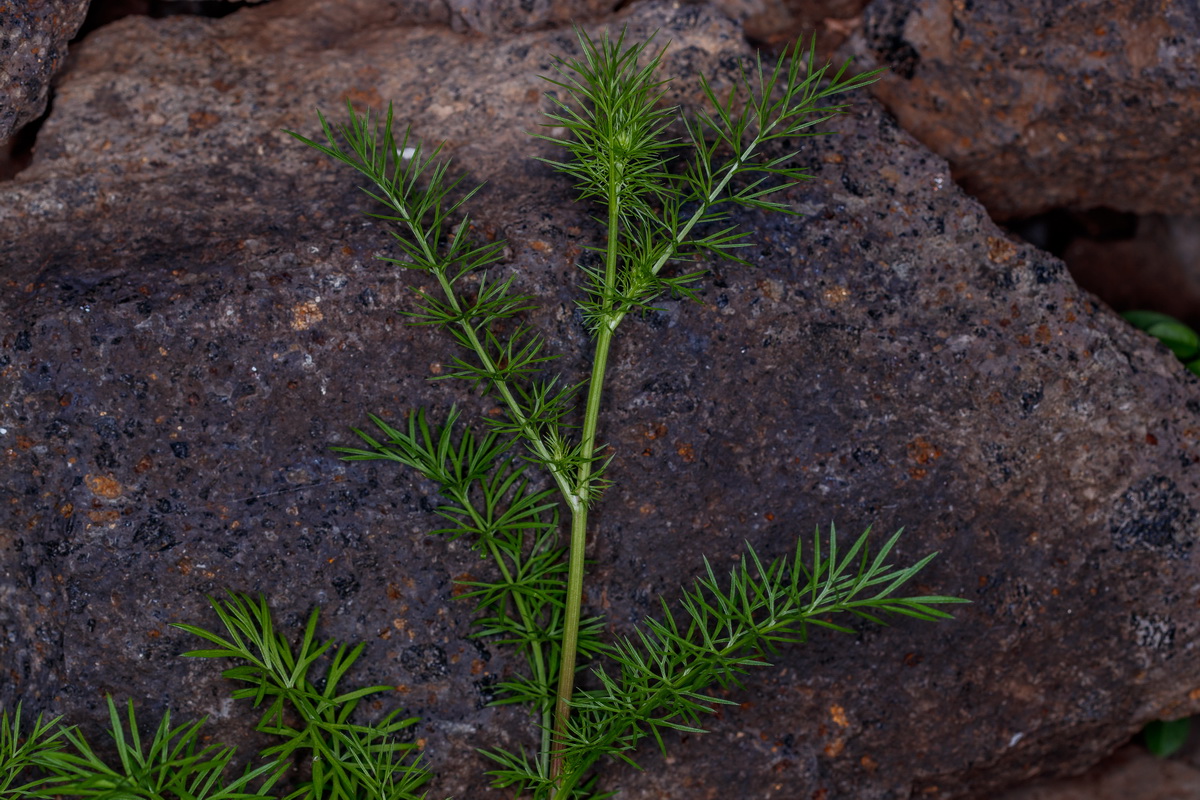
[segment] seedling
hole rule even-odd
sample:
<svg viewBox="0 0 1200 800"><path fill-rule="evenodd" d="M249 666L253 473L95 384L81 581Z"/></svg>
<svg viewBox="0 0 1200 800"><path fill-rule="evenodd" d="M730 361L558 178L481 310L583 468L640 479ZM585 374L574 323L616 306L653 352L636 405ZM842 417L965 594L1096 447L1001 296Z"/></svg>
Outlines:
<svg viewBox="0 0 1200 800"><path fill-rule="evenodd" d="M464 537L495 566L493 578L468 585L479 614L479 633L522 654L527 670L502 684L501 702L528 705L541 734L534 754L492 750L494 784L532 798L592 798L598 763L610 757L629 761L646 737L664 749L671 730L700 731L701 717L723 701L711 689L732 684L779 644L805 640L810 625L847 630L827 618L842 611L879 623L882 612L933 620L949 616L935 606L956 601L942 596L899 597L895 595L933 556L901 569L887 563L898 533L870 557L866 533L842 549L834 530L814 536L811 551L767 564L751 548L724 581L707 562L694 587L631 638L607 640L603 619L582 615L586 542L604 533L588 527L589 508L603 500L611 457L598 439L610 348L621 322L667 295L696 299L705 258L744 262L737 253L750 244L731 214L736 207L793 214L777 193L811 178L795 161L795 142L848 108L833 99L877 80L878 71L859 75L816 65L815 50L787 49L772 67L757 59L743 68L726 94L699 78L708 109L688 118L662 103L668 82L659 76L666 47L579 32L581 58L559 59L548 82L548 130L534 138L565 151L561 159L541 159L574 181L580 200L596 204L599 266L581 266L581 319L592 339L592 368L581 385L568 385L552 372L544 341L524 319L537 300L518 291L520 276L503 269L504 243L475 243L465 205L476 190L463 191L436 147L429 151L407 130L397 138L391 107L380 123L348 106L349 122L335 127L321 114L324 142L296 138L367 177L365 192L387 210L371 215L388 223L399 255L382 260L427 276L432 287L417 289L421 301L408 314L414 324L441 327L463 348L448 376L464 379L495 400L505 416L485 421L483 433L461 425L453 408L438 425L425 409L414 410L400 427L372 415L377 432L355 431L366 447L337 449L349 460L386 459L411 468L441 486L445 535ZM544 471L552 488L535 490L530 468ZM566 516L566 543L560 543L560 515Z"/></svg>

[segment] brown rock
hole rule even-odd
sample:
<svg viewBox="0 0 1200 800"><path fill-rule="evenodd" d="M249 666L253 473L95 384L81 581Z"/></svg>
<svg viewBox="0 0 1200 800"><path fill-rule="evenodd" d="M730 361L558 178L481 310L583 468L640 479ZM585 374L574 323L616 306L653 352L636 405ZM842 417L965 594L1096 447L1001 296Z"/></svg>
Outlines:
<svg viewBox="0 0 1200 800"><path fill-rule="evenodd" d="M40 116L46 108L50 82L62 66L67 54L67 44L82 24L88 8L88 0L23 0L9 3L0 12L0 144L22 126Z"/></svg>
<svg viewBox="0 0 1200 800"><path fill-rule="evenodd" d="M816 36L818 51L823 55L830 53L844 42L849 33L861 22L861 13L869 0L716 0L716 4L726 15L740 23L750 41L775 51L797 40L809 41L811 37Z"/></svg>
<svg viewBox="0 0 1200 800"><path fill-rule="evenodd" d="M420 275L400 274L373 256L395 253L350 174L296 145L280 128L316 132L312 108L389 100L426 140L444 140L458 167L490 182L475 203L478 236L508 238L519 285L542 300L532 317L571 376L586 368L588 342L574 308L575 263L601 232L561 178L528 156L548 152L527 139L543 106L537 74L573 41L566 29L489 37L391 24L384 13L347 19L316 0L284 0L219 19L125 20L88 38L43 130L34 165L0 189L0 247L7 263L0 303L0 592L0 705L64 715L97 737L103 693L134 697L149 718L170 704L180 718L214 714L215 736L246 746L253 710L222 704L230 688L213 667L176 657L195 643L168 623L212 620L203 597L226 588L266 593L286 625L322 604L324 636L369 643L354 681L404 687L392 701L418 715L439 796L487 798L478 747L530 742L529 720L510 710L484 708L492 684L511 667L504 649L468 638L470 610L453 599L452 579L482 568L466 546L426 536L438 520L431 485L397 468L340 462L328 452L372 411L396 419L412 406L481 408L460 385L428 381L455 352L442 336L402 324ZM913 141L874 103L860 102L835 136L806 140L801 156L815 178L787 196L802 218L743 216L758 238L750 268L719 266L698 306L673 302L628 324L615 351L602 436L614 447L613 486L598 511L591 600L622 630L698 571L704 554L723 570L746 539L769 556L831 519L843 530L909 528L901 558L942 550L918 589L972 598L954 623L865 626L852 638L816 632L809 646L788 648L738 690L709 735L671 738L669 760L647 753L644 773L613 766L605 782L626 797L983 797L1017 780L1090 765L1152 716L1196 708L1186 689L1200 682L1191 652L1200 622L1192 586L1197 507L1198 384L1158 344L1127 327L1069 281L1060 261L1005 239L979 205L956 189L943 162ZM738 31L703 8L639 4L614 21L671 38L673 74L726 70L745 49Z"/></svg>
<svg viewBox="0 0 1200 800"><path fill-rule="evenodd" d="M998 218L1027 217L1055 207L1082 209L1100 206L1139 213L1194 214L1200 199L1200 16L1192 2L1150 3L1130 0L1101 4L1050 1L961 3L948 0L876 0L866 10L864 26L845 50L861 57L863 66L887 66L890 72L874 91L907 130L952 164L954 177Z"/></svg>
<svg viewBox="0 0 1200 800"><path fill-rule="evenodd" d="M1102 297L1117 310L1152 309L1170 314L1193 325L1200 325L1200 218L1156 215L1145 215L1134 219L1131 235L1117 239L1088 236L1085 228L1064 249L1063 258L1082 287Z"/></svg>
<svg viewBox="0 0 1200 800"><path fill-rule="evenodd" d="M1088 774L1080 777L1041 782L1006 793L997 800L1200 800L1200 771L1189 764L1157 758L1139 746L1131 745L1120 750Z"/></svg>

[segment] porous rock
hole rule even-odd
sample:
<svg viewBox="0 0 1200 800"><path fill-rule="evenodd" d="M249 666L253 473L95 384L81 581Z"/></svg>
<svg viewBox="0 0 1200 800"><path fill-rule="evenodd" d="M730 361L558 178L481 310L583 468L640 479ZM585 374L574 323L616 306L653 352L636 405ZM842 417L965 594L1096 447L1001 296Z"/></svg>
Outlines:
<svg viewBox="0 0 1200 800"><path fill-rule="evenodd" d="M442 14L455 30L471 30L483 33L493 33L558 25L580 24L612 11L621 4L616 0L499 0L455 0L449 3L429 3L435 22L442 22Z"/></svg>
<svg viewBox="0 0 1200 800"><path fill-rule="evenodd" d="M874 91L909 132L952 164L954 177L997 218L1026 217L1057 207L1084 209L1101 206L1137 213L1194 214L1200 202L1200 17L1196 4L1182 0L1148 3L1140 0L1088 3L929 0L876 0L867 8L863 26L844 51L859 56L863 66L884 66L890 70Z"/></svg>
<svg viewBox="0 0 1200 800"><path fill-rule="evenodd" d="M717 0L716 5L728 16L741 24L748 40L759 45L776 51L798 40L808 43L812 37L816 38L818 51L824 55L842 44L850 32L860 21L860 15L869 0L821 0L814 2L807 0Z"/></svg>
<svg viewBox="0 0 1200 800"><path fill-rule="evenodd" d="M433 486L391 465L340 462L330 451L372 412L397 420L413 406L488 412L457 383L431 382L455 352L436 332L403 324L420 278L373 259L396 252L349 173L294 143L280 128L316 134L313 109L395 101L399 116L487 185L474 204L477 236L507 238L519 286L541 300L532 317L570 376L587 368L587 340L574 304L575 264L602 233L562 179L529 155L554 155L523 133L537 129L550 54L576 51L569 30L491 37L328 16L321 2L282 0L219 19L126 19L89 37L41 135L34 164L0 191L0 248L6 255L0 309L0 514L0 705L64 715L98 740L103 694L134 698L147 719L171 706L179 719L209 713L219 738L246 745L254 711L228 702L216 667L176 657L196 643L171 622L215 623L204 597L228 589L265 593L287 626L322 605L324 636L369 643L353 681L398 687L381 705L417 713L438 796L487 798L478 747L530 745L529 720L512 710L485 708L495 682L514 668L502 647L468 638L470 613L452 586L485 568L465 545L426 536L439 523ZM816 630L808 646L787 647L736 691L707 736L671 737L669 760L647 752L643 772L615 765L605 781L625 797L968 798L1034 775L1087 767L1150 718L1195 710L1197 609L1194 585L1198 385L1164 350L1079 291L1056 259L1008 240L951 180L945 163L902 132L879 106L861 97L835 136L805 140L799 157L815 177L786 196L801 217L741 217L757 234L750 267L717 266L697 305L672 302L627 324L612 356L603 438L614 448L611 488L596 512L590 604L624 630L698 571L704 555L723 571L747 541L771 557L832 519L844 534L908 526L898 559L942 551L916 589L970 598L952 623L862 624L851 638ZM672 39L671 72L711 71L718 82L745 48L736 29L699 7L639 4L615 22Z"/></svg>
<svg viewBox="0 0 1200 800"><path fill-rule="evenodd" d="M369 0L335 0L325 3L330 14L349 19L361 20L363 16L380 16L391 25L446 25L458 32L497 33L582 23L610 13L621 4L619 0L407 0L403 2L383 4Z"/></svg>
<svg viewBox="0 0 1200 800"><path fill-rule="evenodd" d="M46 108L51 80L64 63L67 53L67 44L82 24L88 8L88 0L22 0L0 6L0 143L6 139L22 126L40 116Z"/></svg>

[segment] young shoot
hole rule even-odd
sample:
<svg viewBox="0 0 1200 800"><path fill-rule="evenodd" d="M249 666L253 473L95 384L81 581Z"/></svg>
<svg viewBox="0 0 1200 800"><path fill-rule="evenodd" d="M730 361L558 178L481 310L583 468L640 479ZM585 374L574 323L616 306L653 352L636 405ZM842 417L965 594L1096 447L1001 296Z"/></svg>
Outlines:
<svg viewBox="0 0 1200 800"><path fill-rule="evenodd" d="M558 149L560 156L541 159L572 180L580 200L595 205L597 267L580 267L581 309L591 340L591 369L583 383L573 387L551 372L545 341L524 319L537 300L518 291L519 276L497 277L505 244L474 242L466 205L476 190L464 190L436 149L425 148L408 129L397 135L390 106L381 121L348 105L349 122L335 126L318 112L324 141L295 138L366 176L365 192L382 206L373 216L387 223L399 256L382 259L400 268L426 273L434 289L420 289L418 305L406 311L413 323L441 327L461 348L451 371L494 399L504 413L478 434L462 424L453 407L438 424L425 409L415 409L399 427L372 416L376 432L356 431L364 446L338 449L348 460L384 459L397 462L441 486L445 526L436 533L464 537L494 564L492 577L468 585L478 613L478 634L521 654L526 670L502 684L499 703L522 703L531 709L541 740L535 753L485 750L496 763L493 784L539 800L601 797L598 770L606 759L629 760L646 737L665 749L670 730L700 731L701 717L723 701L713 690L731 684L781 644L805 641L810 626L842 630L828 615L846 613L877 622L887 613L932 620L949 616L937 606L958 601L942 596L904 597L897 594L934 556L902 568L888 562L899 533L870 556L867 533L842 551L833 528L784 560L766 563L750 548L732 573L722 579L709 564L675 609L667 606L632 638L611 640L600 617L584 616L585 544L604 531L589 528L589 514L611 479L607 450L600 442L606 373L614 338L627 315L648 309L665 296L695 297L705 259L743 261L738 254L751 244L739 224L738 207L793 215L780 193L811 177L795 163L799 139L822 134L818 125L848 110L844 96L879 77L816 64L815 48L787 48L773 64L757 58L734 75L728 92L700 77L707 108L689 117L664 104L668 82L662 73L667 46L603 33L597 39L579 30L580 56L558 59L548 82L547 129L560 133L534 136ZM576 688L576 677L587 667L587 689ZM535 481L528 471L543 470L549 483Z"/></svg>

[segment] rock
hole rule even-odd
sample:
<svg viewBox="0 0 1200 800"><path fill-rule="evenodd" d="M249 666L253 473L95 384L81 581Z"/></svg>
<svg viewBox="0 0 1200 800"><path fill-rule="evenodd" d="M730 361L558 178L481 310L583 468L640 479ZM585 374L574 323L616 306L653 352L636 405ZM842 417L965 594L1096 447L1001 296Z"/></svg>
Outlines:
<svg viewBox="0 0 1200 800"><path fill-rule="evenodd" d="M1145 215L1135 219L1131 236L1115 238L1088 236L1086 229L1064 248L1063 258L1081 286L1106 299L1117 310L1154 309L1200 325L1200 219L1193 217Z"/></svg>
<svg viewBox="0 0 1200 800"><path fill-rule="evenodd" d="M1129 0L1106 4L1063 3L1050 0L1022 3L992 2L959 3L948 0L876 0L866 10L864 26L845 50L860 57L862 67L887 66L890 72L874 91L907 130L952 164L954 177L997 218L1029 217L1058 206L1078 210L1101 206L1138 213L1194 214L1200 200L1200 14L1193 3L1176 0L1153 5Z"/></svg>
<svg viewBox="0 0 1200 800"><path fill-rule="evenodd" d="M9 5L0 16L0 79L0 144L21 127L40 116L46 108L50 82L62 66L67 54L67 44L82 24L88 8L88 0L25 0Z"/></svg>
<svg viewBox="0 0 1200 800"><path fill-rule="evenodd" d="M483 568L463 543L432 539L434 487L398 468L338 461L330 452L373 412L397 419L410 408L488 410L460 385L429 381L455 353L443 336L402 324L420 275L399 274L373 256L394 251L352 176L294 143L280 128L316 133L315 106L339 120L344 100L379 107L389 100L427 141L445 140L458 168L489 182L474 204L477 235L507 237L520 286L543 300L532 317L570 376L587 367L587 340L574 309L574 264L600 231L561 178L528 156L548 152L523 134L537 127L550 55L574 47L568 29L488 37L392 24L385 14L332 18L319 0L281 0L218 19L126 19L87 38L41 133L34 164L0 189L0 248L7 261L0 304L0 480L1 705L63 715L97 738L104 693L133 697L148 720L170 705L179 719L210 714L218 738L249 746L250 708L230 704L217 666L177 658L196 643L170 622L215 623L203 596L228 589L265 593L288 626L321 604L324 637L369 643L352 681L398 686L393 702L424 718L418 731L439 778L430 796L487 797L478 747L531 743L527 718L483 705L509 664L504 649L468 638L470 609L453 598L453 582ZM953 183L945 163L903 133L878 105L862 99L835 136L805 140L801 156L815 178L787 195L802 218L743 216L756 236L752 268L718 266L698 305L675 303L628 323L614 353L602 435L617 453L597 524L590 598L622 631L700 570L703 555L724 571L747 540L771 557L831 519L846 533L909 527L900 558L942 551L917 588L971 598L952 623L863 626L853 638L816 631L808 646L787 648L736 692L708 736L671 737L669 761L646 752L643 772L612 766L605 783L627 797L983 797L1022 778L1090 765L1153 716L1195 709L1197 608L1191 587L1196 533L1197 385L1161 346L1126 326L1072 283L1058 260L1007 239ZM727 70L746 49L736 28L702 8L639 3L613 22L672 39L672 74Z"/></svg>
<svg viewBox="0 0 1200 800"><path fill-rule="evenodd" d="M1130 745L1121 749L1089 774L1075 778L1041 782L1006 793L998 800L1200 800L1200 771L1191 765L1174 760L1163 760L1152 755L1143 748L1135 745Z"/></svg>
<svg viewBox="0 0 1200 800"><path fill-rule="evenodd" d="M324 14L359 24L364 17L378 17L393 25L445 25L460 33L471 32L490 34L584 23L610 13L622 4L617 0L411 0L385 8L370 0L327 0L322 5Z"/></svg>
<svg viewBox="0 0 1200 800"><path fill-rule="evenodd" d="M501 0L456 0L452 3L431 3L434 9L447 11L450 24L457 30L469 30L486 33L492 33L584 22L611 12L621 4L615 0Z"/></svg>
<svg viewBox="0 0 1200 800"><path fill-rule="evenodd" d="M79 30L88 12L89 0L23 0L13 12L0 15L0 74L5 78L0 84L0 143L45 112L51 79L62 69L67 53L67 44ZM379 3L354 1L325 3L326 13L355 21L377 16L394 23L448 25L461 32L471 31L489 33L543 27L593 19L611 11L615 3L608 0L458 0L452 4L439 0L421 0L405 3L399 11L379 8ZM166 5L193 6L193 0L163 1ZM159 14L178 13L168 9L157 8Z"/></svg>
<svg viewBox="0 0 1200 800"><path fill-rule="evenodd" d="M860 15L869 0L822 0L815 2L808 0L716 0L716 5L728 16L741 24L747 38L752 42L775 52L797 40L810 41L810 37L816 36L818 52L824 56L830 54L843 43L848 35L861 21Z"/></svg>

